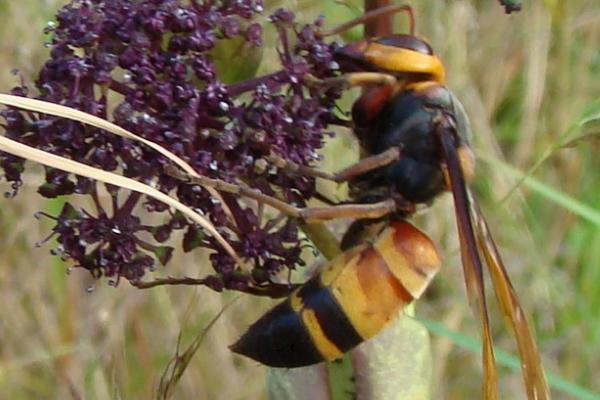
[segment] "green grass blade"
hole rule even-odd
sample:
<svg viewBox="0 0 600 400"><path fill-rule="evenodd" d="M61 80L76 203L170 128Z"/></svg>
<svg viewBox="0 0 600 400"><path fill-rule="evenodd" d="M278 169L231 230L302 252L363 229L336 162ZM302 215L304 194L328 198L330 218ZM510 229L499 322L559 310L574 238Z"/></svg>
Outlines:
<svg viewBox="0 0 600 400"><path fill-rule="evenodd" d="M523 182L524 177L532 175L541 165L558 151L566 147L572 147L582 141L591 140L598 137L598 133L593 131L591 132L585 132L577 136L576 134L587 128L592 128L598 125L600 118L600 97L589 104L564 133L552 144L544 151L542 152L540 157L529 167L526 173L522 174L520 179L516 181L501 200L501 203L510 197Z"/></svg>
<svg viewBox="0 0 600 400"><path fill-rule="evenodd" d="M420 317L415 318L424 325L432 334L443 337L448 339L458 346L477 353L481 351L481 342L473 337L467 336L448 328L442 324L431 320ZM560 391L571 396L575 399L586 400L596 400L600 399L600 393L593 392L565 379L553 374L546 373L548 383L552 389ZM520 362L517 357L507 352L494 348L497 364L516 372L520 372Z"/></svg>
<svg viewBox="0 0 600 400"><path fill-rule="evenodd" d="M600 227L600 211L569 196L532 177L527 175L521 171L514 167L493 157L485 155L479 155L479 158L487 163L494 168L498 169L510 176L523 182L521 183L539 194L570 211L574 214Z"/></svg>

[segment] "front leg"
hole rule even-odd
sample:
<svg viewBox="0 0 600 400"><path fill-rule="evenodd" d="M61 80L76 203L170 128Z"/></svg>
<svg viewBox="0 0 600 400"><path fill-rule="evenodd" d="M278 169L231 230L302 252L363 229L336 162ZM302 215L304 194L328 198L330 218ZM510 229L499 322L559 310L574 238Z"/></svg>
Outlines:
<svg viewBox="0 0 600 400"><path fill-rule="evenodd" d="M304 208L296 207L284 201L274 197L266 195L259 191L244 184L234 184L217 179L211 178L204 176L191 176L184 172L173 166L165 167L166 173L175 178L190 184L196 184L205 187L209 187L221 191L253 199L260 203L269 205L281 212L288 217L295 218L311 223L339 218L373 219L382 217L397 210L397 202L393 198L375 203L365 204L346 204L323 207L306 207Z"/></svg>
<svg viewBox="0 0 600 400"><path fill-rule="evenodd" d="M320 79L310 75L305 78L308 84L321 87L339 87L346 89L356 87L372 86L375 85L393 88L398 84L398 80L394 75L378 72L349 72L335 77Z"/></svg>
<svg viewBox="0 0 600 400"><path fill-rule="evenodd" d="M336 173L329 173L312 168L300 165L284 159L276 155L271 155L267 156L267 160L272 163L277 167L303 175L320 178L340 183L346 182L357 176L369 171L388 165L397 160L401 157L401 152L399 147L393 147L379 154L367 157L360 160L346 168Z"/></svg>
<svg viewBox="0 0 600 400"><path fill-rule="evenodd" d="M343 218L364 219L376 219L395 212L397 209L396 201L392 199L388 199L377 203L363 204L345 204L323 207L309 207L300 209L299 217L303 220L309 223L316 223L333 219Z"/></svg>

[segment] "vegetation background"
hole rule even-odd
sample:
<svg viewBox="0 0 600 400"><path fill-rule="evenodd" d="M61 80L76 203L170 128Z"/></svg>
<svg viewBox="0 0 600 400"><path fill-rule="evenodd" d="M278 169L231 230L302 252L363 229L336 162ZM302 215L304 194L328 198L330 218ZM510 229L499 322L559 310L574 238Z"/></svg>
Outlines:
<svg viewBox="0 0 600 400"><path fill-rule="evenodd" d="M416 8L418 33L429 40L448 68L448 83L464 104L470 116L474 134L473 145L479 157L477 181L474 185L528 316L535 328L546 370L588 390L600 394L600 164L597 120L600 116L600 8L596 0L524 0L524 10L506 17L496 0L423 0L408 2ZM49 246L33 246L48 234L48 225L32 217L37 210L56 212L62 204L40 198L34 190L41 177L31 172L17 199L0 201L0 399L67 398L104 399L151 399L161 374L173 354L180 331L184 345L234 296L192 287L161 287L146 291L136 289L123 282L115 289L102 281L94 283L86 272L75 270L67 277L67 265L48 253ZM269 307L270 301L243 297L219 319L209 332L178 387L176 399L265 399L265 368L229 352L227 345L234 341L246 326ZM417 314L444 325L468 342L478 335L478 326L467 304L457 248L456 231L450 196L443 196L418 222L439 245L445 260L444 268L424 300L418 303ZM42 30L64 0L0 1L0 91L7 92L18 80L10 71L15 67L31 83L48 52ZM479 354L454 345L455 336L433 332L434 397L450 399L479 398L481 377ZM357 15L359 4L349 7L332 1L305 0L301 1L267 1L265 15L280 5L295 10L300 20L308 20L325 13L328 27ZM356 146L350 134L342 132L326 149L323 169L340 169L356 158ZM210 267L203 254L176 254L165 275L200 275ZM502 398L523 399L520 374L515 370L500 368ZM499 311L491 311L497 346L515 353L514 342L503 326ZM507 164L525 172L543 158L529 182L512 191L518 176ZM274 59L266 50L260 70L275 70ZM554 389L554 399L573 397ZM569 141L582 133L589 140ZM405 29L400 16L397 30Z"/></svg>

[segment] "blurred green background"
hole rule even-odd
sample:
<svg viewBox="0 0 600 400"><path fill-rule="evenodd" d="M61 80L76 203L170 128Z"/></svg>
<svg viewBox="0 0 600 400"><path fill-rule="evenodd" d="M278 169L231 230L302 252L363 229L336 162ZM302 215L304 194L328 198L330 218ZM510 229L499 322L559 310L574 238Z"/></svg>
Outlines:
<svg viewBox="0 0 600 400"><path fill-rule="evenodd" d="M423 0L408 2L416 8L418 34L428 39L447 66L448 83L464 104L471 119L474 135L473 146L479 157L477 179L474 185L530 322L534 324L546 371L600 394L600 150L596 117L600 117L600 7L597 0L525 0L523 12L506 17L495 0ZM61 204L41 199L34 190L41 179L39 169L31 169L17 199L0 201L0 399L65 398L106 399L151 399L163 370L174 351L180 331L185 345L233 295L214 293L202 287L163 287L141 292L123 282L116 288L92 280L85 272L75 270L67 277L65 264L48 253L49 246L33 247L48 234L49 225L32 217L37 210L57 211ZM248 324L268 308L271 302L244 296L213 326L177 389L175 399L262 399L264 395L265 368L229 352L227 345L233 342ZM468 308L461 269L451 199L444 195L428 212L418 218L419 225L437 242L446 262L442 271L416 312L461 334L465 340L478 336L478 324ZM0 91L6 92L19 81L9 71L16 67L30 83L47 55L42 30L63 1L54 0L17 2L0 0ZM479 354L454 345L449 335L433 334L434 398L457 399L479 398L481 378ZM296 10L299 20L308 20L325 13L328 27L355 16L357 9L331 1L287 1L267 1L266 12L281 5ZM341 133L325 150L324 168L332 170L344 167L356 157L356 145L349 133ZM205 255L177 253L164 274L200 276L209 269ZM520 373L500 367L501 399L524 398ZM503 326L499 312L494 307L491 312L497 346L514 353L514 342ZM519 176L508 164L524 172L537 165L533 177L513 191ZM272 51L265 51L260 71L276 70ZM574 397L554 389L554 399L569 399ZM587 139L572 143L581 134ZM399 17L398 31L405 26Z"/></svg>

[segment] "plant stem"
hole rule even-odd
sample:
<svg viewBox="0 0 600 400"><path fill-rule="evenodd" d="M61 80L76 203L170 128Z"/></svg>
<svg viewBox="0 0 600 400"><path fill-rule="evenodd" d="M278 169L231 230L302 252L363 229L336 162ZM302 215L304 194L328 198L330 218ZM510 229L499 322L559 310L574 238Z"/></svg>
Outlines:
<svg viewBox="0 0 600 400"><path fill-rule="evenodd" d="M365 37L369 37L389 35L392 31L392 15L384 15L373 19L365 23L364 32ZM364 7L365 12L390 5L390 0L365 0Z"/></svg>

